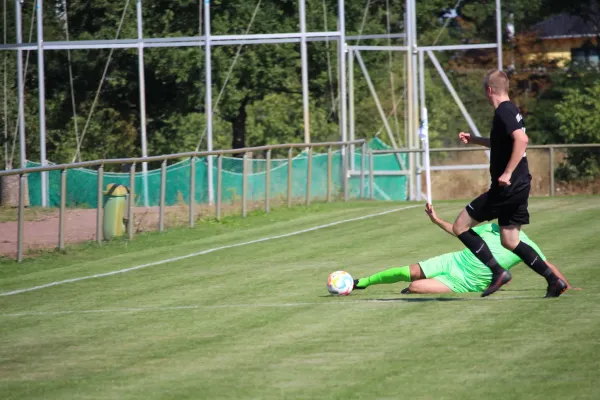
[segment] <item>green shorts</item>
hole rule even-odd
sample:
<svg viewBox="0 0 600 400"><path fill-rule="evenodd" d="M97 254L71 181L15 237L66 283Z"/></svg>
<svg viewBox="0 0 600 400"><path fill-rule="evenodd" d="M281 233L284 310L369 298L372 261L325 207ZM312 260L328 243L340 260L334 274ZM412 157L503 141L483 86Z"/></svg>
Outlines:
<svg viewBox="0 0 600 400"><path fill-rule="evenodd" d="M475 272L472 266L467 266L461 258L459 253L447 253L418 263L426 277L435 279L447 286L454 292L462 293L471 292L482 292L490 283L491 273L480 274Z"/></svg>

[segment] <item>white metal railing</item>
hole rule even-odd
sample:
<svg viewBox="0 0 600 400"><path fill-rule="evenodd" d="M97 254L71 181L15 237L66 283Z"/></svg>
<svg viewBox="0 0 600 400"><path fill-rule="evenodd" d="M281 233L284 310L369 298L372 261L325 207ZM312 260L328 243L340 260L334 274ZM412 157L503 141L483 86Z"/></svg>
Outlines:
<svg viewBox="0 0 600 400"><path fill-rule="evenodd" d="M307 207L311 202L312 152L315 147L328 148L327 189L327 202L332 201L333 190L332 185L332 147L342 148L342 180L344 201L348 201L348 180L350 176L348 166L349 146L354 145L361 145L366 155L366 140L361 140L338 142L283 144L237 149L199 152L189 152L157 156L114 159L106 159L54 165L44 165L37 167L8 170L0 170L0 177L20 175L19 190L17 256L19 262L23 259L25 179L27 174L54 171L61 171L58 249L64 249L64 223L66 204L67 171L71 169L94 167L98 167L97 189L96 240L100 243L102 239L103 195L104 165L130 164L130 192L128 206L128 238L133 239L134 232L133 225L134 216L133 201L135 190L135 176L136 164L161 161L159 220L159 231L164 230L164 221L167 161L176 159L217 156L217 193L215 205L216 218L220 219L222 214L222 156L243 154L242 213L243 218L247 215L247 201L248 193L247 180L248 176L247 161L248 153L257 152L266 152L265 197L265 213L270 211L270 190L271 178L270 174L271 152L278 149L288 149L288 166L287 203L288 207L292 205L292 183L293 149L308 149L307 168L307 183L305 201ZM195 219L195 196L189 195L189 225L193 228ZM190 193L195 193L195 162L190 162ZM361 177L361 196L364 196L365 173L364 162Z"/></svg>

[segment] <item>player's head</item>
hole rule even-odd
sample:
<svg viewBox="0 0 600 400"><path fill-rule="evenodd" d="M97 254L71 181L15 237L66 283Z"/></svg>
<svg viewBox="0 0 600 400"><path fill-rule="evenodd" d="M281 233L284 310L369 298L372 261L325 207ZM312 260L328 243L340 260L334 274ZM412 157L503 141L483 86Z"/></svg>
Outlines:
<svg viewBox="0 0 600 400"><path fill-rule="evenodd" d="M499 70L492 70L485 75L483 82L483 87L489 102L493 105L493 97L507 97L509 90L509 80L507 75L503 72Z"/></svg>

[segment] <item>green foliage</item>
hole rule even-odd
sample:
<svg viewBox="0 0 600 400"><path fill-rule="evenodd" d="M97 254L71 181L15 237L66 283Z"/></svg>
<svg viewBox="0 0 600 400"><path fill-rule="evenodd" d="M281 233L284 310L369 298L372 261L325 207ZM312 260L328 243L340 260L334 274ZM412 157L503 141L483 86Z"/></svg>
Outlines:
<svg viewBox="0 0 600 400"><path fill-rule="evenodd" d="M560 126L559 134L565 143L600 143L600 83L596 82L592 86L582 89L569 89L563 101L555 106L556 116ZM600 152L597 148L588 150L569 150L568 155L568 165L564 164L559 172L562 179L584 178L593 178L600 175Z"/></svg>
<svg viewBox="0 0 600 400"><path fill-rule="evenodd" d="M67 51L47 51L45 68L48 157L53 162L70 162L77 152L76 126L81 138L89 116L89 123L81 140L81 159L141 155L138 68L137 50L71 50L75 97L71 97ZM214 121L214 148L225 148L303 141L300 48L297 44L218 46L213 48L212 58ZM204 48L145 48L145 64L148 149L150 154L180 152L206 148ZM70 40L114 39L123 14L123 25L118 38L137 38L136 3L117 0L87 0L67 3L58 0L44 2L44 29L46 41L66 40L64 21L68 17ZM493 41L495 37L494 2L464 1L459 10L461 17L450 22L445 31L439 18L441 10L453 5L445 0L418 1L417 14L419 43L425 45ZM336 42L309 42L310 125L312 142L339 138L338 63ZM394 135L401 146L406 144L404 91L406 86L403 54L363 51L363 56ZM204 31L199 0L166 1L143 2L144 37L200 36ZM431 137L434 145L454 143L455 132L466 128L466 123L434 70L427 66L426 81ZM465 53L437 54L477 124L485 128L489 122L490 110L479 94L481 70L461 71L451 62ZM242 0L213 0L211 4L211 30L214 35L246 33L257 2ZM298 30L298 1L263 0L249 33L293 32ZM377 135L389 143L361 70L355 64L356 137L369 139ZM370 2L365 14L365 0L346 0L346 26L348 34L385 33L387 23L386 2ZM15 52L1 52L0 76L7 75L7 119L0 119L0 141L4 142L4 126L8 133L7 148L14 165L18 165L18 141L13 145L17 116L16 57ZM25 78L27 155L30 160L39 160L37 58L35 52L24 52L29 61ZM524 30L546 13L563 10L558 3L548 8L539 0L504 0L503 15L514 13L517 30ZM337 30L337 1L307 1L307 26L309 31ZM404 1L390 1L390 30L395 33L404 31ZM29 29L35 21L33 3L25 2L23 6L23 40L35 42L35 28L30 41ZM532 122L539 129L541 141L554 135L553 125L541 118ZM6 28L8 42L15 42L15 24L13 8L9 3ZM109 56L111 60L94 111L92 107ZM374 45L403 44L402 40L381 40L367 42ZM239 56L225 89L216 103L238 51ZM532 106L540 114L548 108ZM73 117L72 100L76 106L77 117ZM0 160L4 164L7 160L3 149Z"/></svg>
<svg viewBox="0 0 600 400"><path fill-rule="evenodd" d="M247 145L251 147L266 144L273 144L294 142L304 135L303 114L302 96L298 94L270 94L263 99L248 106L248 129L251 133L247 138ZM336 124L327 121L326 109L317 108L313 102L310 108L311 137L313 142L336 140L338 136L338 128Z"/></svg>

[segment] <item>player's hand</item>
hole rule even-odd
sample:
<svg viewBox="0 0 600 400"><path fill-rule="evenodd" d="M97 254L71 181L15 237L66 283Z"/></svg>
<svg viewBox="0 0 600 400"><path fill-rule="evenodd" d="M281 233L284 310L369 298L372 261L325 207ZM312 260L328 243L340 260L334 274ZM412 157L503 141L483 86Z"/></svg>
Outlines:
<svg viewBox="0 0 600 400"><path fill-rule="evenodd" d="M502 187L510 186L511 184L511 183L510 179L512 174L505 172L498 178L499 186Z"/></svg>
<svg viewBox="0 0 600 400"><path fill-rule="evenodd" d="M461 132L459 134L459 139L465 144L469 144L471 141L471 133Z"/></svg>
<svg viewBox="0 0 600 400"><path fill-rule="evenodd" d="M427 203L425 207L425 213L428 215L432 222L436 223L438 220L438 218L434 209L432 205L428 203Z"/></svg>

